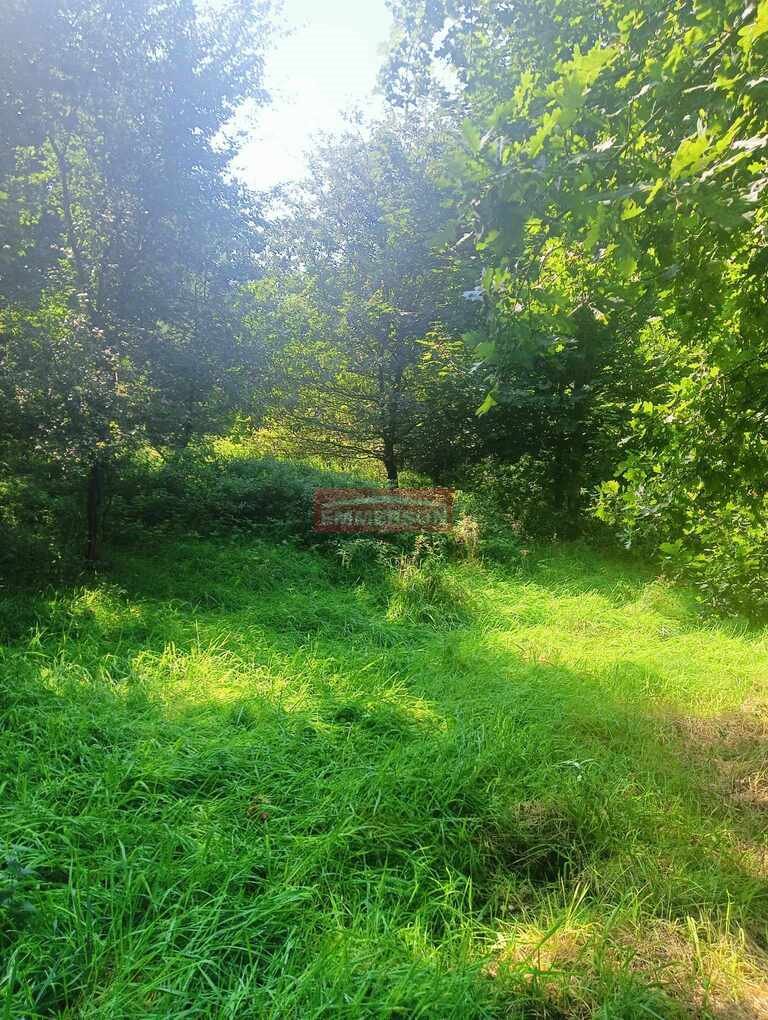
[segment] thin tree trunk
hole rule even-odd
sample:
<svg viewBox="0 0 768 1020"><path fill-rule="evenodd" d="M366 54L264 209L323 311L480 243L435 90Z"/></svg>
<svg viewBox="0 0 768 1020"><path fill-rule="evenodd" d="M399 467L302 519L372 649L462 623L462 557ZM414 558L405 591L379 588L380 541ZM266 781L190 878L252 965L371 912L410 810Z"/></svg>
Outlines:
<svg viewBox="0 0 768 1020"><path fill-rule="evenodd" d="M92 317L91 296L90 289L88 285L88 276L74 223L72 212L72 201L70 191L69 165L66 158L65 149L59 146L55 138L50 137L49 141L57 161L62 192L62 207L69 244L72 250L74 265L79 289L85 296L89 311Z"/></svg>
<svg viewBox="0 0 768 1020"><path fill-rule="evenodd" d="M98 460L91 465L87 483L86 500L86 514L87 534L86 559L90 564L98 561L100 553L101 522L104 499L105 479L104 464Z"/></svg>
<svg viewBox="0 0 768 1020"><path fill-rule="evenodd" d="M398 488L399 482L399 475L397 465L394 460L385 460L384 464L387 474L388 486L391 488Z"/></svg>
<svg viewBox="0 0 768 1020"><path fill-rule="evenodd" d="M388 487L393 488L398 488L398 467L394 449L394 444L389 436L385 436L383 444L383 455L382 459L387 475Z"/></svg>

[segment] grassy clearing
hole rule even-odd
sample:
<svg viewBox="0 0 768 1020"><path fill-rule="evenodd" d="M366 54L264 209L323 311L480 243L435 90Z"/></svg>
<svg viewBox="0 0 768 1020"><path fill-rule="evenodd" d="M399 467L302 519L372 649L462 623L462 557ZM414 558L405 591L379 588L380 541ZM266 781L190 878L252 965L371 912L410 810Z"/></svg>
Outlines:
<svg viewBox="0 0 768 1020"><path fill-rule="evenodd" d="M469 564L370 573L367 582L343 564L286 543L182 540L119 556L107 579L46 597L19 596L3 602L0 859L0 955L4 1016L127 1017L758 1017L768 1014L768 844L764 835L768 791L768 641L764 634L698 620L686 597L641 572L578 550L537 551L508 569Z"/></svg>

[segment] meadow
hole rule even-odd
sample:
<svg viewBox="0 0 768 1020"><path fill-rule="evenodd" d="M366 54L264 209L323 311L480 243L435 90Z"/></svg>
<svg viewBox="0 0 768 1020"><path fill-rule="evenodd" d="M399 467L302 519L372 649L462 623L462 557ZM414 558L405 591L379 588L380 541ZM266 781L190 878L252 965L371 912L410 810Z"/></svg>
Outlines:
<svg viewBox="0 0 768 1020"><path fill-rule="evenodd" d="M13 0L0 4L0 1020L768 1020L768 0L225 0ZM318 487L453 487L458 521L451 535L324 535L311 522Z"/></svg>
<svg viewBox="0 0 768 1020"><path fill-rule="evenodd" d="M2 602L0 789L0 1001L3 1017L127 1018L502 1017L759 1017L768 1015L768 758L768 640L762 631L702 617L692 597L647 569L572 545L524 548L504 562L428 554L384 562L365 543L315 550L296 540L244 535L170 538L149 533L142 544L113 549L109 570L73 585L6 595Z"/></svg>

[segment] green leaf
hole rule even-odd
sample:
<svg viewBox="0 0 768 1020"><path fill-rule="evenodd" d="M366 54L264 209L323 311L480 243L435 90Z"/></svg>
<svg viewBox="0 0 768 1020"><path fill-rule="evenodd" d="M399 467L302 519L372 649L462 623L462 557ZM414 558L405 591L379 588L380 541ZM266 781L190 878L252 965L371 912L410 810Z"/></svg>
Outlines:
<svg viewBox="0 0 768 1020"><path fill-rule="evenodd" d="M476 246L478 251L484 250L490 246L499 236L499 230L494 228L484 234L481 240L477 242Z"/></svg>
<svg viewBox="0 0 768 1020"><path fill-rule="evenodd" d="M666 542L660 543L659 550L660 552L666 555L675 555L680 553L682 546L681 540L677 540L675 543Z"/></svg>
<svg viewBox="0 0 768 1020"><path fill-rule="evenodd" d="M711 148L711 140L706 132L683 139L674 156L670 165L670 176L673 180L685 176L689 176L698 169L702 169L701 164L703 160L705 166L707 162L706 157Z"/></svg>
<svg viewBox="0 0 768 1020"><path fill-rule="evenodd" d="M485 414L498 404L498 402L494 397L492 393L489 393L476 412L477 417Z"/></svg>
<svg viewBox="0 0 768 1020"><path fill-rule="evenodd" d="M621 220L631 220L645 212L645 208L637 204L632 198L623 202L623 210L621 216Z"/></svg>
<svg viewBox="0 0 768 1020"><path fill-rule="evenodd" d="M636 250L628 238L623 238L615 253L616 264L619 272L624 279L629 280L634 273L637 266Z"/></svg>
<svg viewBox="0 0 768 1020"><path fill-rule="evenodd" d="M761 0L758 4L756 14L754 20L749 24L741 29L739 33L740 39L740 45L744 52L748 54L758 39L768 32L768 0Z"/></svg>
<svg viewBox="0 0 768 1020"><path fill-rule="evenodd" d="M542 116L537 130L528 142L528 152L535 158L542 150L545 142L556 129L566 130L573 125L586 99L589 89L604 68L610 64L618 53L617 46L601 46L597 44L584 55L576 46L572 59L560 66L561 77L551 85L548 91L553 101L549 110Z"/></svg>
<svg viewBox="0 0 768 1020"><path fill-rule="evenodd" d="M664 177L659 177L654 184L653 184L646 200L646 206L650 206L659 192L661 191L665 184L666 180Z"/></svg>
<svg viewBox="0 0 768 1020"><path fill-rule="evenodd" d="M601 46L597 44L585 54L581 54L577 46L573 58L564 68L578 85L584 90L593 84L603 69L613 61L619 50L616 46Z"/></svg>
<svg viewBox="0 0 768 1020"><path fill-rule="evenodd" d="M491 341L487 341L481 343L476 346L474 352L479 359L486 361L493 359L495 357L496 349L495 343Z"/></svg>
<svg viewBox="0 0 768 1020"><path fill-rule="evenodd" d="M594 216L588 221L586 233L583 244L586 252L591 252L601 239L606 219L606 211L604 205L599 205Z"/></svg>

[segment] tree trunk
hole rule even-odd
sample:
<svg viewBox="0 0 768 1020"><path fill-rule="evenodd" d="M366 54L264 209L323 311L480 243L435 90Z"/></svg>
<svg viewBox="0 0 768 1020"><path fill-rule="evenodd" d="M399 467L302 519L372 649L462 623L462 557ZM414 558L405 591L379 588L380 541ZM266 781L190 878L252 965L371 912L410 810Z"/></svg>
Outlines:
<svg viewBox="0 0 768 1020"><path fill-rule="evenodd" d="M105 474L103 462L95 461L91 466L87 482L86 505L87 538L86 553L86 560L90 563L98 562L100 551L101 522L104 498L105 480Z"/></svg>
<svg viewBox="0 0 768 1020"><path fill-rule="evenodd" d="M388 487L393 488L398 488L398 468L397 461L394 450L394 445L388 437L384 437L384 441L383 458L382 458L387 475Z"/></svg>
<svg viewBox="0 0 768 1020"><path fill-rule="evenodd" d="M399 482L399 478L398 469L395 460L385 460L385 467L387 474L388 486L391 488L398 488Z"/></svg>

